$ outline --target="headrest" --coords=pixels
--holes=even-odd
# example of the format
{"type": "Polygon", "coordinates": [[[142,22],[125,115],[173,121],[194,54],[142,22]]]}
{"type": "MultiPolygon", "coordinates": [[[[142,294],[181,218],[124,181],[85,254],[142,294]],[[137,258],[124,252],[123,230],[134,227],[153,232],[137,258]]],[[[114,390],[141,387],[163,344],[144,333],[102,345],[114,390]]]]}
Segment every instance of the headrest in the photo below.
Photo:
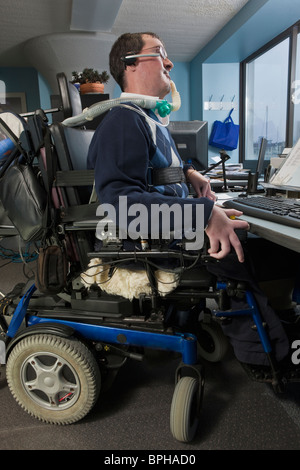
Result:
{"type": "Polygon", "coordinates": [[[58,73],[57,76],[58,85],[61,98],[64,117],[64,119],[74,116],[82,112],[82,108],[80,95],[78,89],[71,83],[67,79],[65,73],[58,73]]]}

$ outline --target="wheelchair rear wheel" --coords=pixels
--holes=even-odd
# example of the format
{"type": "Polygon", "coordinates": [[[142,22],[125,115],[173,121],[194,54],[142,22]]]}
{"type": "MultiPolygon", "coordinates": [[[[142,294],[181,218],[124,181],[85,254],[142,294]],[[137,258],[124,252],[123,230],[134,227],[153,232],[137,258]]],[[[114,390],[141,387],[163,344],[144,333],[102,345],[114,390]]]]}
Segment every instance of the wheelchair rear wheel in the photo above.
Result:
{"type": "Polygon", "coordinates": [[[198,353],[202,358],[210,362],[218,362],[223,359],[227,352],[229,343],[227,338],[224,334],[219,324],[212,320],[209,323],[201,322],[197,333],[198,346],[197,344],[198,353]]]}
{"type": "Polygon", "coordinates": [[[199,395],[199,381],[193,377],[186,376],[181,378],[176,385],[172,400],[170,416],[170,426],[171,432],[175,439],[182,442],[190,442],[194,437],[197,431],[199,423],[199,401],[201,401],[201,397],[199,395]]]}
{"type": "Polygon", "coordinates": [[[31,415],[42,421],[53,424],[71,424],[81,419],[91,410],[97,399],[100,391],[101,379],[98,365],[91,351],[81,342],[74,338],[65,338],[48,334],[37,334],[26,337],[16,344],[8,357],[6,371],[7,380],[11,393],[22,408],[31,415]]]}

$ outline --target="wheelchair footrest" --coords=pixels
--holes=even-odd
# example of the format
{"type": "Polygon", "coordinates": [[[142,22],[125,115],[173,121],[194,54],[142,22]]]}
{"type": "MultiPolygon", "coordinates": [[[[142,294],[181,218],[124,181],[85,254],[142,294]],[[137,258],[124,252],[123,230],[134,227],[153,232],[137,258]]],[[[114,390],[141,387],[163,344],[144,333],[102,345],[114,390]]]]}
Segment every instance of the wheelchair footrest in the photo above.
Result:
{"type": "MultiPolygon", "coordinates": [[[[244,363],[241,363],[242,366],[252,380],[259,382],[268,383],[273,383],[274,376],[270,367],[269,366],[255,365],[248,364],[244,363]]],[[[300,382],[300,366],[291,365],[290,367],[280,369],[280,374],[282,383],[296,382],[300,382]]]]}
{"type": "Polygon", "coordinates": [[[272,371],[270,367],[269,366],[255,365],[243,363],[241,361],[241,364],[244,369],[249,377],[253,380],[258,382],[271,383],[273,379],[272,371]]]}

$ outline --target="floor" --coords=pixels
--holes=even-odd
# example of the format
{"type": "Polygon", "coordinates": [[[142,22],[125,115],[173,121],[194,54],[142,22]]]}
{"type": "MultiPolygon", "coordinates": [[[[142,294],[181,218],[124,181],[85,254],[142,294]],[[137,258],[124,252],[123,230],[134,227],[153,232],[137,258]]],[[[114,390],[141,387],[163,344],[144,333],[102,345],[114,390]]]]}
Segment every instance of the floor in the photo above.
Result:
{"type": "MultiPolygon", "coordinates": [[[[175,370],[180,360],[174,353],[163,353],[150,352],[143,362],[128,361],[119,372],[111,388],[101,395],[93,410],[80,422],[67,426],[56,426],[45,424],[33,418],[24,412],[11,395],[4,376],[0,381],[0,450],[101,450],[110,457],[113,451],[176,451],[190,453],[197,455],[200,450],[300,450],[300,383],[289,384],[284,396],[278,397],[268,385],[251,381],[229,350],[227,357],[220,364],[206,364],[206,378],[199,430],[194,440],[187,444],[176,441],[171,434],[169,425],[170,407],[174,389],[175,370]]],[[[21,264],[11,263],[0,269],[1,281],[1,293],[7,293],[15,283],[25,280],[21,264]]]]}

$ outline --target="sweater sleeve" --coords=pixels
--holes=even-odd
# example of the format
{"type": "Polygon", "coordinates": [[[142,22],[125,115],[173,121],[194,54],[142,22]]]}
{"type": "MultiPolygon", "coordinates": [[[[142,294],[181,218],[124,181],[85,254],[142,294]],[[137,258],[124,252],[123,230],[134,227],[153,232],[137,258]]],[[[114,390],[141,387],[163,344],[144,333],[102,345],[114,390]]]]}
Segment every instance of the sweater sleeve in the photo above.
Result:
{"type": "MultiPolygon", "coordinates": [[[[100,203],[111,204],[116,210],[117,223],[120,227],[120,214],[122,221],[126,220],[127,226],[134,218],[133,214],[137,204],[142,205],[144,209],[140,216],[147,217],[148,234],[152,233],[153,221],[151,215],[152,208],[165,204],[169,207],[176,203],[183,211],[186,204],[190,205],[192,229],[196,229],[197,204],[203,205],[204,213],[204,227],[206,225],[211,213],[213,202],[205,198],[193,199],[167,196],[157,192],[148,192],[147,176],[149,161],[155,152],[155,148],[151,138],[148,125],[145,119],[134,111],[124,108],[113,108],[97,128],[90,147],[88,158],[88,167],[95,169],[95,187],[100,203]],[[133,212],[128,218],[124,218],[124,197],[126,197],[126,209],[133,212]]],[[[161,220],[157,229],[157,220],[154,231],[162,232],[161,220]]],[[[171,219],[170,230],[174,230],[174,223],[171,219]]]]}

